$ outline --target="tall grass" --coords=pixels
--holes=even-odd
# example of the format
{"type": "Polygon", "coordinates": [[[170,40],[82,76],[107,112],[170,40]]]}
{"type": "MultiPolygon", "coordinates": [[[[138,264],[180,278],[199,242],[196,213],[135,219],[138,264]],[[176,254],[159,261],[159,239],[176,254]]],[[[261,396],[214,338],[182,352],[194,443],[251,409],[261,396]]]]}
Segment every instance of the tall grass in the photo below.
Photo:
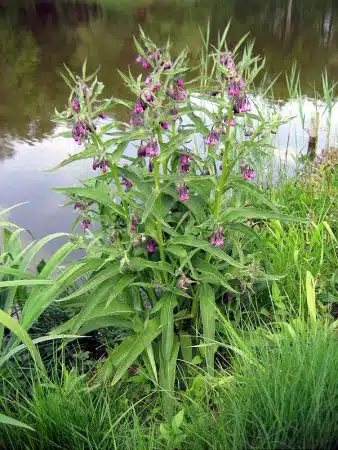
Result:
{"type": "Polygon", "coordinates": [[[229,376],[220,380],[220,387],[215,390],[211,403],[202,408],[200,402],[195,402],[185,408],[188,413],[185,431],[187,438],[182,448],[191,449],[335,449],[338,436],[338,430],[336,424],[336,416],[338,384],[336,374],[336,369],[338,362],[338,348],[336,339],[328,325],[308,328],[301,321],[292,325],[287,324],[276,334],[260,330],[250,335],[251,349],[255,356],[255,360],[236,355],[233,360],[233,367],[229,376]]]}

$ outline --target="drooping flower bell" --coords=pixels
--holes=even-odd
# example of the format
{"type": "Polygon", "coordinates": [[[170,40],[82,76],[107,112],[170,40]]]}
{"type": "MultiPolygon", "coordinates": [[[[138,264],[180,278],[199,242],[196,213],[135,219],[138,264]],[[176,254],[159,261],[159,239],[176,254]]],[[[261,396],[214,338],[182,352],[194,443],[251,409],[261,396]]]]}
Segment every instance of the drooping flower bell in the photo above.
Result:
{"type": "Polygon", "coordinates": [[[236,97],[240,95],[241,91],[244,87],[245,85],[244,81],[240,78],[235,78],[231,80],[230,79],[228,86],[228,95],[230,96],[234,96],[236,97]]]}
{"type": "Polygon", "coordinates": [[[212,130],[205,138],[205,142],[207,145],[214,146],[217,144],[220,138],[220,134],[218,131],[212,130]]]}
{"type": "Polygon", "coordinates": [[[251,110],[251,105],[246,95],[242,96],[244,97],[236,97],[234,103],[233,110],[235,114],[243,113],[252,111],[251,110]]]}
{"type": "Polygon", "coordinates": [[[74,99],[73,99],[71,104],[72,106],[72,110],[73,108],[74,112],[79,113],[80,111],[80,103],[78,97],[74,97],[74,99]]]}
{"type": "Polygon", "coordinates": [[[156,157],[160,155],[160,151],[158,142],[155,138],[146,144],[145,151],[145,156],[152,157],[156,157]]]}
{"type": "Polygon", "coordinates": [[[185,201],[189,200],[190,196],[189,195],[189,190],[185,183],[183,182],[177,186],[177,192],[179,196],[180,201],[185,201]]]}
{"type": "Polygon", "coordinates": [[[171,98],[176,101],[184,101],[187,95],[186,91],[184,87],[184,83],[183,79],[178,79],[176,82],[175,86],[171,85],[167,90],[167,95],[171,98]]]}
{"type": "Polygon", "coordinates": [[[85,219],[81,221],[80,224],[80,225],[84,231],[88,230],[89,226],[91,222],[89,219],[85,219]]]}
{"type": "Polygon", "coordinates": [[[234,62],[230,53],[222,53],[220,57],[220,63],[226,67],[230,72],[230,78],[235,78],[237,75],[236,67],[234,62]]]}
{"type": "Polygon", "coordinates": [[[93,170],[100,168],[103,173],[106,173],[109,161],[102,159],[104,160],[95,160],[94,158],[93,165],[93,170]]]}
{"type": "Polygon", "coordinates": [[[185,154],[181,154],[179,160],[179,170],[181,173],[185,173],[189,171],[190,161],[191,163],[191,158],[190,156],[185,154]]]}
{"type": "Polygon", "coordinates": [[[82,144],[82,140],[86,137],[88,136],[88,128],[85,122],[84,121],[79,119],[73,126],[72,135],[74,140],[80,145],[82,144]]]}
{"type": "Polygon", "coordinates": [[[163,129],[170,129],[170,123],[167,121],[161,121],[160,124],[163,129]]]}
{"type": "Polygon", "coordinates": [[[156,252],[157,248],[157,244],[153,239],[149,239],[147,243],[147,249],[148,253],[152,253],[156,252]]]}
{"type": "Polygon", "coordinates": [[[134,113],[138,115],[142,113],[148,106],[141,98],[139,99],[138,99],[134,107],[134,113]]]}
{"type": "Polygon", "coordinates": [[[138,219],[136,215],[132,215],[131,219],[130,232],[134,232],[136,229],[136,227],[138,223],[138,219]]]}
{"type": "Polygon", "coordinates": [[[142,65],[142,67],[146,69],[150,68],[150,65],[146,58],[142,57],[144,56],[138,55],[136,58],[136,62],[142,65]]]}
{"type": "Polygon", "coordinates": [[[132,181],[124,177],[122,177],[122,184],[128,189],[132,188],[133,186],[133,185],[132,181]]]}
{"type": "Polygon", "coordinates": [[[224,229],[221,227],[219,227],[216,231],[211,233],[210,242],[210,244],[219,248],[224,246],[224,229]]]}
{"type": "Polygon", "coordinates": [[[153,171],[153,164],[151,159],[149,162],[148,169],[149,173],[152,173],[153,171]]]}
{"type": "Polygon", "coordinates": [[[254,169],[252,168],[243,160],[241,165],[240,167],[240,171],[242,175],[244,180],[248,181],[249,180],[254,180],[256,177],[256,173],[254,169]]]}
{"type": "Polygon", "coordinates": [[[161,87],[161,83],[159,80],[155,82],[152,87],[151,86],[152,91],[157,90],[161,87]]]}

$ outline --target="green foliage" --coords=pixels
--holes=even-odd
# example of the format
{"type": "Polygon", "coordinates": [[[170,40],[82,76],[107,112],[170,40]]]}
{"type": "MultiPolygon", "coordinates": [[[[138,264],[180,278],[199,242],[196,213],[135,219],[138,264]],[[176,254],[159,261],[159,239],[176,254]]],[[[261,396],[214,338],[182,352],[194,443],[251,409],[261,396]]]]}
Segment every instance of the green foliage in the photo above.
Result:
{"type": "MultiPolygon", "coordinates": [[[[135,106],[120,99],[101,100],[103,88],[95,73],[87,77],[85,63],[81,76],[74,76],[68,68],[64,78],[71,91],[66,110],[56,113],[55,121],[72,127],[74,140],[85,147],[78,157],[93,157],[93,170],[101,169],[101,175],[83,181],[84,187],[59,188],[80,211],[79,218],[86,235],[77,238],[78,244],[86,250],[86,256],[68,267],[56,281],[52,295],[61,294],[59,288],[85,274],[87,279],[76,292],[58,299],[66,307],[73,304],[80,312],[55,331],[74,334],[99,329],[109,316],[112,326],[123,323],[127,333],[118,347],[113,349],[96,378],[117,384],[129,368],[141,355],[146,365],[141,367],[153,381],[158,380],[167,395],[167,406],[175,385],[177,358],[182,359],[184,351],[179,337],[183,334],[191,335],[191,345],[198,348],[200,341],[204,342],[203,354],[209,375],[213,375],[216,323],[215,312],[227,292],[238,292],[249,277],[252,285],[261,278],[266,279],[254,255],[247,252],[246,241],[251,229],[243,224],[247,218],[296,220],[286,214],[280,214],[252,181],[253,169],[249,167],[266,156],[272,132],[282,121],[276,114],[268,117],[258,110],[251,114],[249,95],[250,85],[264,66],[264,60],[254,56],[245,35],[230,54],[226,42],[225,32],[216,49],[204,43],[203,58],[212,70],[189,67],[187,50],[182,51],[175,60],[171,59],[169,42],[161,51],[141,30],[141,42],[135,40],[139,61],[152,71],[147,77],[121,74],[125,83],[137,98],[135,106]],[[117,104],[126,106],[131,114],[131,122],[125,123],[109,120],[103,123],[96,120],[106,109],[117,104]],[[248,191],[266,205],[265,209],[247,206],[245,202],[248,191]],[[183,76],[195,78],[190,88],[186,87],[183,76]],[[248,125],[253,131],[246,134],[248,125]],[[93,221],[98,227],[91,228],[93,221]]],[[[72,163],[72,157],[60,165],[72,163]]]]}

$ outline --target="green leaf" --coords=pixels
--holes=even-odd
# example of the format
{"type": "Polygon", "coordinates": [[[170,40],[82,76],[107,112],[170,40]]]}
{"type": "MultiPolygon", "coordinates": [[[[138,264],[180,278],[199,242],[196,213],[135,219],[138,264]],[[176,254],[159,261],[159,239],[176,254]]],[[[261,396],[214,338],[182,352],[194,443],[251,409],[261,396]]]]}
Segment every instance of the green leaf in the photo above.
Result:
{"type": "Polygon", "coordinates": [[[301,222],[306,223],[307,219],[300,218],[286,215],[282,214],[272,211],[262,210],[258,208],[251,207],[247,207],[239,208],[229,207],[221,216],[221,221],[229,221],[239,219],[249,218],[264,219],[277,219],[283,221],[301,222]]]}
{"type": "Polygon", "coordinates": [[[49,285],[54,284],[53,280],[33,279],[23,279],[19,280],[1,281],[0,282],[0,288],[5,287],[22,286],[43,285],[49,285]]]}
{"type": "MultiPolygon", "coordinates": [[[[137,358],[152,342],[161,332],[161,327],[159,322],[156,318],[148,321],[143,331],[127,342],[125,340],[118,348],[122,347],[124,356],[122,360],[118,363],[117,369],[111,384],[114,385],[119,381],[127,370],[134,362],[137,358]]],[[[116,354],[114,351],[111,356],[110,360],[113,364],[116,363],[116,354]]]]}
{"type": "Polygon", "coordinates": [[[129,265],[130,263],[131,270],[137,271],[141,271],[145,269],[149,268],[166,272],[173,274],[174,272],[172,266],[168,263],[163,261],[155,262],[151,261],[138,257],[133,257],[129,259],[129,265]]]}
{"type": "Polygon", "coordinates": [[[114,291],[110,296],[107,301],[107,307],[109,307],[110,303],[119,295],[120,295],[125,288],[131,285],[131,284],[135,279],[136,278],[134,274],[125,274],[121,276],[121,277],[117,282],[114,287],[114,291]]]}
{"type": "Polygon", "coordinates": [[[14,426],[27,429],[32,431],[36,431],[33,428],[22,422],[5,415],[0,413],[0,423],[6,425],[14,426]]]}
{"type": "Polygon", "coordinates": [[[162,338],[161,343],[161,348],[162,354],[164,359],[168,361],[170,358],[172,353],[174,338],[174,315],[173,311],[175,298],[172,294],[169,293],[164,296],[161,311],[162,338]]]}
{"type": "Polygon", "coordinates": [[[316,302],[315,285],[314,280],[312,275],[308,270],[306,273],[306,292],[308,311],[309,316],[312,323],[315,324],[317,319],[316,314],[316,302]]]}
{"type": "Polygon", "coordinates": [[[154,207],[158,194],[158,192],[154,189],[152,193],[149,197],[145,204],[144,211],[142,217],[141,222],[144,223],[149,215],[152,211],[154,207]]]}
{"type": "Polygon", "coordinates": [[[185,258],[187,255],[187,251],[179,245],[172,244],[168,244],[166,247],[166,250],[171,253],[180,258],[185,258]]]}
{"type": "Polygon", "coordinates": [[[108,189],[101,185],[95,188],[93,187],[68,187],[53,188],[53,190],[67,194],[75,195],[81,197],[95,201],[106,206],[111,209],[116,213],[125,218],[125,213],[122,207],[114,202],[112,198],[110,197],[108,189]]]}
{"type": "Polygon", "coordinates": [[[204,341],[206,345],[205,351],[205,355],[208,373],[212,376],[214,375],[214,365],[215,343],[216,315],[216,311],[215,296],[214,291],[209,284],[203,283],[198,286],[197,293],[199,300],[202,320],[204,341]]]}
{"type": "Polygon", "coordinates": [[[221,285],[227,289],[228,290],[234,293],[238,292],[235,290],[230,286],[225,278],[220,271],[216,269],[216,267],[212,264],[201,258],[196,257],[193,263],[193,267],[203,275],[211,275],[212,281],[213,279],[212,284],[221,285]]]}
{"type": "Polygon", "coordinates": [[[187,334],[186,332],[182,331],[179,335],[181,347],[182,357],[183,355],[183,360],[189,363],[191,363],[193,359],[192,352],[192,340],[191,335],[187,334]]]}
{"type": "Polygon", "coordinates": [[[170,244],[178,244],[190,246],[196,248],[203,250],[212,255],[228,263],[228,264],[238,268],[245,268],[242,264],[238,262],[228,255],[222,250],[213,246],[208,242],[197,238],[192,236],[178,236],[170,239],[170,244]]]}
{"type": "Polygon", "coordinates": [[[25,345],[29,351],[34,361],[43,373],[46,373],[44,365],[42,361],[39,353],[28,334],[24,329],[19,323],[12,319],[10,315],[0,309],[0,322],[6,327],[22,341],[25,345]]]}
{"type": "Polygon", "coordinates": [[[179,431],[184,419],[184,409],[183,409],[177,413],[174,417],[172,421],[172,428],[175,435],[176,435],[180,432],[179,431]]]}

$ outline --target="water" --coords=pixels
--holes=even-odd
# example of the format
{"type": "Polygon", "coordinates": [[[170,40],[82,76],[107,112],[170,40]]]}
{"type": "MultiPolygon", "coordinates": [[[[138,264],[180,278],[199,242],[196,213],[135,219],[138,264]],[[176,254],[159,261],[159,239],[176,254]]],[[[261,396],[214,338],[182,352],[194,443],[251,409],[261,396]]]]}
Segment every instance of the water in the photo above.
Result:
{"type": "MultiPolygon", "coordinates": [[[[59,74],[64,63],[77,72],[87,56],[90,71],[101,65],[100,79],[106,84],[106,95],[129,96],[116,69],[126,70],[130,64],[133,68],[135,56],[132,35],[138,35],[138,24],[157,42],[164,43],[170,33],[174,43],[173,54],[188,45],[194,59],[198,56],[200,42],[199,27],[205,28],[208,16],[211,18],[213,38],[232,19],[230,44],[249,31],[256,41],[256,52],[266,55],[268,72],[273,76],[290,69],[295,59],[301,67],[303,92],[312,95],[314,82],[320,89],[320,73],[326,66],[330,80],[336,79],[338,74],[338,53],[337,48],[338,6],[334,0],[222,0],[114,0],[68,1],[0,0],[0,68],[1,72],[0,95],[0,205],[6,206],[25,201],[32,202],[13,211],[12,219],[31,231],[36,238],[57,231],[69,231],[75,217],[70,208],[61,207],[64,198],[50,190],[54,186],[71,186],[89,174],[88,163],[81,162],[52,173],[43,171],[60,162],[64,157],[78,149],[71,140],[55,137],[57,130],[50,120],[54,107],[62,107],[69,95],[59,74]]],[[[276,95],[282,100],[288,95],[283,75],[276,85],[276,95]]],[[[289,129],[279,131],[277,142],[284,149],[289,129]]],[[[306,134],[296,122],[297,132],[306,148],[306,134]]],[[[290,142],[290,153],[299,145],[294,136],[290,142]]],[[[281,107],[294,113],[296,105],[288,104],[281,107]]],[[[314,107],[310,100],[307,112],[314,107]]]]}

